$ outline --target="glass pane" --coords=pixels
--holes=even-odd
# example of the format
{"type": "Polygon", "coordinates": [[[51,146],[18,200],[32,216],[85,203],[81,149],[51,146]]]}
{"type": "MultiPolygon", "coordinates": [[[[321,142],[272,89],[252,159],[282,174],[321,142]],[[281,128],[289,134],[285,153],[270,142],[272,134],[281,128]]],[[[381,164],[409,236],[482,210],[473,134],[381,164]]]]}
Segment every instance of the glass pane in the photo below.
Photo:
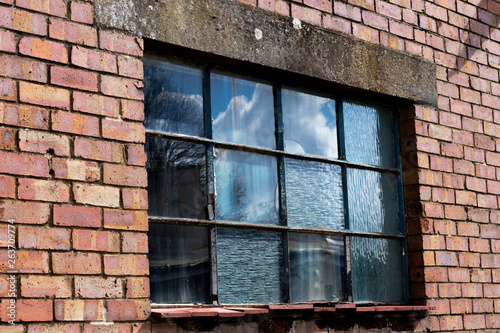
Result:
{"type": "Polygon", "coordinates": [[[338,158],[337,129],[335,101],[330,99],[290,90],[282,89],[282,101],[284,125],[285,150],[289,152],[316,155],[332,158],[338,158]]]}
{"type": "Polygon", "coordinates": [[[251,303],[278,303],[283,301],[283,251],[282,234],[277,232],[242,229],[218,228],[217,235],[217,259],[219,298],[221,304],[251,303]]]}
{"type": "Polygon", "coordinates": [[[388,109],[377,106],[377,107],[346,101],[343,104],[345,127],[345,131],[346,157],[348,161],[356,163],[367,164],[391,168],[395,168],[395,159],[392,112],[388,109]]]}
{"type": "Polygon", "coordinates": [[[275,129],[273,89],[271,85],[249,81],[234,77],[217,74],[211,74],[211,95],[213,126],[213,138],[218,141],[230,142],[274,149],[276,146],[275,129]]]}
{"type": "Polygon", "coordinates": [[[148,236],[149,248],[150,279],[151,299],[153,303],[211,303],[210,289],[209,232],[208,228],[195,226],[170,225],[159,223],[150,223],[148,236]]]}
{"type": "Polygon", "coordinates": [[[338,236],[298,233],[289,233],[289,240],[290,272],[291,302],[314,301],[337,301],[343,299],[343,295],[344,255],[344,241],[342,236],[338,236]]]}
{"type": "Polygon", "coordinates": [[[399,234],[399,208],[397,179],[397,175],[366,170],[354,169],[347,169],[348,191],[349,220],[351,230],[379,233],[392,234],[399,234]]]}
{"type": "Polygon", "coordinates": [[[397,240],[366,238],[352,237],[352,265],[353,287],[353,297],[355,302],[369,301],[380,302],[398,302],[404,300],[404,280],[402,250],[402,242],[397,240]]]}
{"type": "Polygon", "coordinates": [[[188,218],[207,219],[207,182],[206,159],[206,147],[203,145],[159,138],[147,137],[146,144],[148,179],[149,216],[158,216],[188,218]]]}
{"type": "Polygon", "coordinates": [[[279,200],[277,166],[276,158],[272,156],[231,150],[216,149],[215,169],[216,179],[216,220],[222,220],[261,224],[278,224],[279,200]]]}
{"type": "Polygon", "coordinates": [[[291,159],[285,159],[287,213],[289,226],[299,228],[311,228],[340,229],[344,228],[344,213],[342,183],[341,167],[337,165],[299,160],[291,159]]]}
{"type": "Polygon", "coordinates": [[[146,117],[144,124],[147,129],[166,132],[183,134],[204,137],[204,122],[202,70],[178,65],[154,58],[144,57],[144,80],[145,112],[146,117]]]}

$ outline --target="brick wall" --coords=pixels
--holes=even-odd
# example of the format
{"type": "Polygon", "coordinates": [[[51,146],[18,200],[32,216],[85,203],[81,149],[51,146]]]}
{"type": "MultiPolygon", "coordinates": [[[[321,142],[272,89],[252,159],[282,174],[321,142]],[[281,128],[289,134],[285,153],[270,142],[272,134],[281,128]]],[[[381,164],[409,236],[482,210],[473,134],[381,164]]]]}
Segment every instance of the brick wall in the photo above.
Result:
{"type": "MultiPolygon", "coordinates": [[[[147,206],[142,93],[142,40],[120,32],[101,30],[94,25],[93,1],[47,0],[0,0],[0,270],[1,321],[8,321],[11,281],[18,299],[16,305],[16,325],[0,326],[1,332],[150,332],[149,318],[147,244],[147,206]],[[9,274],[9,239],[15,239],[15,274],[9,274]]],[[[415,301],[437,307],[416,327],[416,331],[497,332],[500,328],[500,89],[500,3],[492,0],[394,0],[388,1],[362,0],[240,0],[245,3],[350,35],[424,58],[437,64],[438,109],[417,105],[401,113],[401,148],[405,165],[405,189],[409,248],[411,292],[415,301]]],[[[325,331],[312,324],[293,325],[295,331],[325,331]]],[[[156,328],[177,331],[175,324],[159,324],[156,328]]],[[[256,326],[241,324],[240,331],[252,331],[256,326]]],[[[373,332],[387,332],[386,327],[373,332]]]]}

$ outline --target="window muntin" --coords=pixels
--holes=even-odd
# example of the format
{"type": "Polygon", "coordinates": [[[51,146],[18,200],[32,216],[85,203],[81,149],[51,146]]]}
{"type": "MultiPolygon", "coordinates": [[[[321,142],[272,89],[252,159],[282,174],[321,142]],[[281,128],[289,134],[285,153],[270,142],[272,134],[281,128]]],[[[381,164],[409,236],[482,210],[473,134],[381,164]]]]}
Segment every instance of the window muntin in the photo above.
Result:
{"type": "MultiPolygon", "coordinates": [[[[207,195],[206,214],[197,216],[155,215],[159,210],[150,210],[151,220],[166,225],[179,222],[187,229],[200,224],[207,225],[211,233],[211,296],[215,304],[341,301],[402,301],[407,298],[403,268],[404,232],[403,228],[401,174],[398,163],[394,112],[384,107],[325,97],[245,78],[215,73],[206,68],[199,80],[203,83],[206,138],[163,131],[147,126],[147,140],[158,137],[199,146],[205,149],[206,166],[206,181],[199,183],[207,195]],[[397,269],[391,292],[370,291],[373,286],[384,287],[385,279],[392,269],[397,269]],[[251,123],[262,123],[260,113],[266,114],[263,139],[273,133],[274,146],[267,140],[258,140],[259,132],[251,123]],[[360,244],[377,244],[371,252],[359,253],[360,244]],[[359,133],[362,139],[376,142],[364,145],[354,142],[359,133]],[[378,274],[368,289],[364,285],[370,274],[378,274]],[[215,120],[225,118],[230,113],[230,121],[215,125],[215,120]],[[262,104],[262,108],[248,107],[248,102],[262,104]],[[311,131],[311,139],[301,132],[305,127],[311,131]],[[392,252],[388,255],[378,244],[384,244],[392,252]],[[363,275],[363,267],[372,267],[369,275],[363,275]],[[309,119],[318,119],[315,127],[308,123],[309,119]],[[227,91],[214,93],[214,86],[227,91]],[[256,99],[256,95],[264,96],[265,103],[256,99]],[[268,98],[272,86],[273,100],[268,98]],[[257,114],[245,114],[249,109],[257,114]],[[357,114],[364,120],[358,122],[357,114]],[[268,235],[260,240],[258,235],[268,235]],[[244,267],[246,274],[239,274],[244,267]]],[[[146,118],[154,104],[147,103],[152,91],[145,76],[146,118]]],[[[174,302],[166,302],[152,293],[152,303],[193,303],[190,299],[181,297],[174,302]]],[[[150,202],[159,200],[150,188],[150,202]]],[[[145,58],[145,73],[149,72],[149,58],[145,58]]]]}

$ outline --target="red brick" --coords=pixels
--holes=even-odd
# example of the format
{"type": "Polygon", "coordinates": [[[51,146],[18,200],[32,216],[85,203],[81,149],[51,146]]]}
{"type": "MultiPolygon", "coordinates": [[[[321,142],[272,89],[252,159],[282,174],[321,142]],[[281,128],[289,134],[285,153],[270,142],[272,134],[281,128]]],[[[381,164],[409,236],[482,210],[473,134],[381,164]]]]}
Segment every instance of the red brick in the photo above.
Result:
{"type": "Polygon", "coordinates": [[[424,203],[424,216],[429,217],[439,218],[443,218],[444,216],[444,210],[442,205],[441,204],[429,203],[424,203]]]}
{"type": "MultiPolygon", "coordinates": [[[[334,10],[335,14],[349,19],[354,21],[361,22],[361,12],[360,8],[348,5],[348,4],[338,1],[334,1],[334,10]]],[[[372,1],[372,5],[373,7],[373,3],[372,1]]]]}
{"type": "Polygon", "coordinates": [[[481,233],[481,237],[490,239],[492,238],[496,239],[500,239],[500,225],[481,225],[480,227],[481,233]]]}
{"type": "Polygon", "coordinates": [[[487,187],[488,193],[499,194],[500,194],[500,182],[491,180],[487,180],[487,187]]]}
{"type": "Polygon", "coordinates": [[[479,225],[475,223],[462,222],[458,222],[457,225],[457,229],[458,235],[462,236],[466,236],[479,237],[479,225]]]}
{"type": "Polygon", "coordinates": [[[149,266],[147,257],[144,255],[117,255],[104,255],[104,271],[106,275],[127,275],[131,276],[136,275],[149,275],[149,266]]]}
{"type": "Polygon", "coordinates": [[[464,318],[464,329],[478,329],[485,328],[485,319],[484,315],[465,315],[464,318]]]}
{"type": "Polygon", "coordinates": [[[447,237],[446,238],[446,245],[447,243],[446,250],[463,251],[469,251],[468,238],[464,237],[450,236],[447,237]]]}
{"type": "Polygon", "coordinates": [[[75,277],[75,297],[80,298],[122,298],[123,294],[121,280],[116,278],[87,277],[75,277]]]}
{"type": "Polygon", "coordinates": [[[15,53],[16,49],[16,45],[15,36],[13,32],[0,30],[0,51],[15,53]]]}
{"type": "Polygon", "coordinates": [[[452,141],[459,144],[472,146],[473,144],[474,146],[474,139],[473,134],[467,131],[463,131],[453,130],[452,133],[452,141]]]}
{"type": "Polygon", "coordinates": [[[7,198],[14,198],[15,196],[15,188],[16,190],[15,178],[6,176],[0,176],[0,197],[7,198]]]}
{"type": "Polygon", "coordinates": [[[409,39],[413,39],[413,27],[404,23],[402,23],[390,20],[389,23],[389,31],[393,34],[409,39]]]}
{"type": "Polygon", "coordinates": [[[39,38],[31,37],[23,37],[19,43],[19,52],[24,55],[62,63],[68,63],[68,55],[67,50],[64,44],[47,40],[43,40],[39,38]]]}
{"type": "Polygon", "coordinates": [[[55,228],[29,227],[22,226],[18,228],[18,243],[20,248],[33,249],[45,249],[66,250],[70,249],[70,234],[67,229],[55,228]]]}
{"type": "Polygon", "coordinates": [[[145,298],[149,297],[150,293],[150,288],[149,279],[147,278],[128,278],[126,282],[126,297],[129,298],[145,298]]]}
{"type": "Polygon", "coordinates": [[[49,87],[31,83],[25,82],[20,82],[19,87],[20,100],[27,103],[39,105],[65,109],[69,109],[70,102],[70,98],[69,91],[64,89],[49,87]]]}
{"type": "Polygon", "coordinates": [[[52,269],[54,274],[79,274],[84,275],[101,274],[101,257],[99,254],[91,253],[52,253],[52,269]]]}
{"type": "Polygon", "coordinates": [[[107,184],[136,187],[147,187],[147,172],[145,168],[141,167],[136,167],[120,165],[112,164],[104,164],[103,182],[107,184]]]}
{"type": "Polygon", "coordinates": [[[93,23],[93,18],[94,16],[93,11],[93,7],[91,4],[83,3],[72,1],[71,4],[71,20],[82,23],[91,24],[93,23]]]}
{"type": "Polygon", "coordinates": [[[466,185],[467,189],[478,192],[486,192],[486,182],[484,179],[473,177],[467,177],[466,180],[466,185]]]}
{"type": "Polygon", "coordinates": [[[354,23],[353,24],[353,35],[358,38],[362,39],[368,42],[376,43],[380,43],[379,38],[379,34],[378,30],[362,25],[354,23]]]}
{"type": "MultiPolygon", "coordinates": [[[[89,324],[84,324],[83,331],[83,333],[129,333],[130,331],[131,325],[127,323],[120,324],[118,323],[112,323],[104,324],[93,323],[89,324]]],[[[150,333],[151,329],[149,329],[149,331],[142,333],[150,333]]],[[[139,325],[141,324],[136,324],[139,325]]]]}
{"type": "Polygon", "coordinates": [[[450,301],[450,305],[451,313],[454,314],[458,314],[471,313],[473,305],[472,304],[472,300],[466,299],[453,299],[451,300],[450,301]]]}
{"type": "Polygon", "coordinates": [[[100,31],[99,39],[101,48],[109,51],[127,54],[142,57],[144,48],[142,39],[126,36],[122,34],[109,31],[100,31]]]}
{"type": "Polygon", "coordinates": [[[122,106],[122,115],[124,119],[127,119],[139,121],[143,121],[145,116],[144,111],[144,103],[142,102],[130,100],[122,100],[121,104],[122,106]]]}
{"type": "Polygon", "coordinates": [[[496,329],[500,328],[500,314],[486,314],[485,317],[486,327],[489,328],[496,328],[496,329]]]}
{"type": "Polygon", "coordinates": [[[6,76],[12,78],[35,81],[40,82],[47,82],[47,68],[45,64],[41,62],[35,61],[21,57],[4,54],[0,56],[0,76],[6,76]]]}
{"type": "Polygon", "coordinates": [[[118,117],[119,113],[119,109],[118,100],[108,97],[90,94],[79,92],[73,92],[73,106],[74,110],[100,115],[115,117],[118,117]]]}
{"type": "Polygon", "coordinates": [[[117,77],[113,76],[101,75],[101,90],[103,94],[116,97],[126,98],[139,100],[143,100],[144,96],[142,90],[143,85],[141,81],[136,80],[117,77]]]}
{"type": "Polygon", "coordinates": [[[148,227],[148,219],[147,212],[143,211],[134,211],[112,210],[104,210],[104,227],[112,229],[135,230],[146,231],[148,227]]]}
{"type": "Polygon", "coordinates": [[[496,168],[482,164],[477,164],[475,165],[476,169],[476,176],[483,178],[495,179],[496,175],[496,168]]]}
{"type": "Polygon", "coordinates": [[[56,131],[83,135],[90,136],[99,136],[99,119],[95,117],[78,114],[67,112],[55,111],[52,115],[52,129],[56,131]]]}
{"type": "Polygon", "coordinates": [[[103,321],[104,305],[102,300],[56,300],[54,303],[54,316],[56,320],[63,321],[103,321]]]}
{"type": "Polygon", "coordinates": [[[101,227],[101,208],[74,206],[62,206],[54,205],[54,224],[62,226],[71,226],[86,227],[97,228],[101,227]]]}
{"type": "Polygon", "coordinates": [[[66,67],[52,66],[50,71],[51,75],[51,83],[57,85],[85,90],[97,92],[97,74],[91,72],[74,69],[66,67]]]}
{"type": "Polygon", "coordinates": [[[487,239],[473,238],[472,237],[469,241],[470,247],[470,251],[474,252],[489,253],[491,250],[489,242],[487,239]]]}
{"type": "Polygon", "coordinates": [[[435,308],[436,309],[430,311],[430,314],[435,315],[450,314],[450,300],[446,299],[442,300],[431,300],[427,302],[427,305],[435,308]]]}
{"type": "Polygon", "coordinates": [[[380,30],[387,31],[388,31],[388,19],[381,15],[379,15],[369,11],[362,11],[362,16],[364,24],[380,30]]]}
{"type": "Polygon", "coordinates": [[[78,324],[32,324],[28,326],[28,333],[80,333],[80,328],[78,324]]]}
{"type": "Polygon", "coordinates": [[[47,35],[47,28],[46,17],[42,15],[36,14],[31,13],[24,10],[21,10],[10,7],[0,7],[0,27],[4,28],[11,29],[43,36],[47,35]]]}
{"type": "Polygon", "coordinates": [[[32,106],[26,105],[19,105],[0,103],[0,123],[24,127],[42,129],[48,129],[48,111],[44,109],[32,106]]]}
{"type": "Polygon", "coordinates": [[[133,57],[119,55],[117,59],[118,61],[118,72],[121,76],[125,76],[143,80],[144,75],[143,74],[143,65],[141,60],[133,57]]]}
{"type": "Polygon", "coordinates": [[[126,232],[122,234],[122,252],[127,253],[148,253],[148,238],[146,234],[142,233],[130,233],[126,232]]]}
{"type": "Polygon", "coordinates": [[[486,161],[488,165],[492,165],[495,166],[500,167],[500,153],[486,152],[486,161]]]}
{"type": "Polygon", "coordinates": [[[106,119],[102,119],[102,134],[104,138],[113,139],[130,142],[145,143],[145,130],[144,125],[140,123],[124,122],[116,120],[106,119]]]}
{"type": "Polygon", "coordinates": [[[123,161],[122,155],[122,145],[112,142],[92,140],[85,138],[75,138],[75,156],[91,159],[111,162],[120,163],[123,161]]]}
{"type": "Polygon", "coordinates": [[[16,6],[21,7],[28,9],[39,12],[52,15],[54,16],[65,17],[66,13],[66,8],[65,4],[63,0],[16,0],[16,6]]]}
{"type": "Polygon", "coordinates": [[[455,203],[455,195],[454,190],[447,189],[441,188],[433,188],[432,191],[432,199],[434,202],[445,203],[451,203],[451,204],[455,203]]]}
{"type": "Polygon", "coordinates": [[[488,223],[489,221],[489,211],[485,209],[481,209],[469,207],[467,211],[468,211],[468,218],[470,221],[477,222],[488,223]]]}
{"type": "Polygon", "coordinates": [[[52,161],[52,170],[54,170],[54,176],[55,178],[76,180],[88,182],[95,182],[100,180],[100,168],[97,162],[92,162],[79,160],[69,159],[54,158],[52,161]]]}
{"type": "Polygon", "coordinates": [[[33,179],[23,178],[19,180],[19,185],[18,190],[19,194],[19,198],[25,200],[45,201],[56,202],[69,202],[69,187],[65,184],[59,181],[45,180],[39,180],[33,179]]]}
{"type": "Polygon", "coordinates": [[[433,153],[438,154],[440,153],[440,145],[438,141],[433,139],[421,137],[417,137],[417,141],[416,146],[417,144],[417,150],[425,152],[433,153]]]}
{"type": "Polygon", "coordinates": [[[68,298],[72,296],[72,282],[70,277],[44,276],[35,275],[31,276],[21,276],[21,296],[28,298],[49,298],[53,297],[60,298],[68,298]]]}
{"type": "Polygon", "coordinates": [[[118,207],[120,200],[120,193],[119,189],[114,187],[80,183],[81,184],[73,184],[73,192],[75,200],[78,203],[92,205],[96,206],[113,207],[118,207]]]}
{"type": "Polygon", "coordinates": [[[311,8],[300,6],[295,4],[291,4],[291,16],[300,20],[306,22],[317,25],[321,25],[321,15],[322,13],[318,10],[311,8]]]}
{"type": "Polygon", "coordinates": [[[447,172],[453,172],[453,161],[452,159],[438,156],[432,156],[434,155],[430,156],[430,168],[434,170],[442,171],[447,172]]]}
{"type": "MultiPolygon", "coordinates": [[[[14,270],[20,273],[43,273],[47,274],[49,271],[49,265],[48,261],[49,257],[47,252],[33,251],[19,250],[15,250],[15,266],[14,270]]],[[[8,250],[0,250],[0,272],[6,273],[8,271],[13,269],[8,265],[9,255],[8,250]]]]}
{"type": "Polygon", "coordinates": [[[471,175],[475,175],[475,171],[474,164],[471,162],[463,160],[453,160],[453,170],[455,173],[471,175]]]}
{"type": "Polygon", "coordinates": [[[150,315],[150,304],[149,300],[111,300],[107,302],[107,319],[113,321],[143,321],[148,319],[150,315]]]}
{"type": "Polygon", "coordinates": [[[48,222],[50,213],[50,208],[48,204],[44,203],[28,202],[16,201],[4,200],[0,200],[0,221],[4,222],[8,222],[9,220],[14,219],[15,223],[38,224],[44,224],[48,222]]]}
{"type": "Polygon", "coordinates": [[[439,284],[438,288],[439,290],[439,297],[444,298],[455,298],[462,297],[461,287],[460,284],[452,283],[442,283],[444,284],[439,284]]]}
{"type": "Polygon", "coordinates": [[[375,9],[374,1],[372,0],[349,0],[348,3],[353,5],[361,7],[371,11],[374,11],[375,9]]]}
{"type": "Polygon", "coordinates": [[[496,209],[498,208],[498,204],[496,198],[496,196],[490,195],[488,195],[478,194],[478,207],[488,208],[492,209],[496,209]]]}
{"type": "Polygon", "coordinates": [[[500,267],[500,256],[499,256],[495,254],[481,254],[481,267],[484,268],[496,268],[500,267]]]}
{"type": "Polygon", "coordinates": [[[351,32],[351,22],[345,19],[339,17],[326,14],[323,14],[323,27],[330,29],[341,31],[345,33],[350,34],[351,32]]]}
{"type": "Polygon", "coordinates": [[[493,313],[494,311],[494,304],[493,300],[483,299],[473,299],[472,302],[473,308],[473,312],[477,313],[481,313],[488,312],[493,313]]]}
{"type": "Polygon", "coordinates": [[[120,245],[119,234],[115,232],[101,231],[90,230],[74,229],[73,232],[73,248],[76,250],[95,251],[116,252],[120,252],[120,245]]]}
{"type": "Polygon", "coordinates": [[[126,148],[127,164],[129,165],[144,166],[146,165],[147,157],[143,146],[135,146],[128,145],[126,148]]]}
{"type": "Polygon", "coordinates": [[[122,195],[123,207],[126,209],[131,209],[144,210],[148,209],[148,194],[146,190],[142,189],[131,189],[123,188],[122,191],[122,195]]]}
{"type": "Polygon", "coordinates": [[[500,297],[500,285],[498,284],[485,284],[484,287],[484,297],[491,297],[496,298],[500,297]]]}
{"type": "Polygon", "coordinates": [[[500,104],[500,97],[494,96],[488,94],[482,93],[482,105],[493,108],[496,108],[498,104],[499,106],[500,104]]]}
{"type": "Polygon", "coordinates": [[[0,149],[4,150],[8,150],[13,151],[16,147],[16,142],[17,132],[15,129],[3,127],[0,127],[0,149]]]}
{"type": "Polygon", "coordinates": [[[437,30],[437,25],[435,19],[432,18],[425,15],[419,15],[419,20],[420,24],[419,25],[423,30],[428,31],[436,32],[437,30]]]}
{"type": "Polygon", "coordinates": [[[470,276],[469,269],[465,268],[457,268],[451,267],[453,268],[448,268],[449,283],[450,282],[470,282],[470,276]]]}
{"type": "Polygon", "coordinates": [[[93,27],[75,23],[52,18],[49,18],[49,36],[52,38],[65,41],[72,43],[84,45],[94,47],[97,45],[97,30],[93,27]]]}
{"type": "Polygon", "coordinates": [[[117,63],[116,56],[108,53],[85,48],[78,46],[73,46],[71,59],[71,63],[77,66],[82,67],[93,70],[113,73],[117,73],[117,63]]]}
{"type": "MultiPolygon", "coordinates": [[[[15,318],[14,322],[18,322],[20,321],[24,322],[47,321],[53,321],[52,300],[24,299],[16,299],[15,302],[15,318]]],[[[11,299],[4,299],[1,303],[1,320],[6,322],[12,319],[8,316],[8,312],[7,306],[10,305],[11,299]]]]}
{"type": "Polygon", "coordinates": [[[441,266],[457,266],[458,262],[456,254],[453,252],[436,252],[436,265],[441,266]]]}
{"type": "Polygon", "coordinates": [[[59,156],[68,156],[70,149],[70,142],[68,136],[57,135],[46,132],[42,132],[30,130],[19,130],[19,146],[20,150],[25,151],[45,154],[46,153],[52,153],[59,156]]]}
{"type": "Polygon", "coordinates": [[[17,86],[15,81],[8,79],[0,79],[0,100],[15,101],[17,100],[17,86]]]}
{"type": "Polygon", "coordinates": [[[258,6],[261,8],[279,13],[283,15],[289,15],[290,9],[290,5],[286,2],[282,0],[262,0],[264,1],[259,1],[258,6]]]}
{"type": "Polygon", "coordinates": [[[464,220],[467,218],[467,214],[465,209],[463,207],[459,206],[454,206],[448,205],[444,207],[445,209],[445,218],[455,220],[464,220]]]}

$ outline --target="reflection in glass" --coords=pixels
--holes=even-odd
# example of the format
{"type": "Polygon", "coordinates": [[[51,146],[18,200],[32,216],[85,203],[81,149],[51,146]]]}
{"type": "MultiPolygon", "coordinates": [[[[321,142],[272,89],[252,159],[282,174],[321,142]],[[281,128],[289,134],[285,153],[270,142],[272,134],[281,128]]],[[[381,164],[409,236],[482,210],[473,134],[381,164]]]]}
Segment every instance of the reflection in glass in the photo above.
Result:
{"type": "Polygon", "coordinates": [[[314,301],[334,301],[342,300],[343,296],[343,291],[342,284],[344,272],[344,241],[342,236],[299,233],[289,233],[289,240],[290,272],[291,302],[314,301]]]}
{"type": "Polygon", "coordinates": [[[217,260],[219,299],[221,304],[254,303],[277,303],[283,301],[283,250],[282,234],[277,232],[243,229],[217,228],[217,260]]]}
{"type": "Polygon", "coordinates": [[[159,131],[197,136],[204,136],[203,88],[202,85],[202,71],[198,69],[177,65],[164,61],[149,57],[144,57],[144,80],[145,112],[146,117],[144,124],[147,129],[159,131]]]}
{"type": "Polygon", "coordinates": [[[272,156],[231,150],[216,149],[215,169],[216,189],[215,211],[217,220],[222,220],[261,224],[278,224],[279,200],[277,186],[278,186],[277,163],[276,158],[272,156]]]}
{"type": "Polygon", "coordinates": [[[342,182],[341,167],[337,165],[299,160],[291,159],[285,159],[286,181],[286,194],[288,225],[292,227],[301,228],[311,228],[340,229],[344,228],[344,215],[342,182]]]}
{"type": "Polygon", "coordinates": [[[350,228],[357,231],[391,234],[400,234],[397,176],[389,173],[382,173],[374,171],[347,168],[348,192],[348,200],[350,228]]]}
{"type": "Polygon", "coordinates": [[[211,94],[213,125],[213,138],[218,141],[230,142],[274,149],[276,146],[273,90],[271,85],[263,84],[228,76],[217,74],[211,74],[211,94]]]}
{"type": "Polygon", "coordinates": [[[388,109],[381,107],[375,107],[347,101],[344,101],[343,108],[345,125],[346,157],[348,161],[355,163],[367,164],[391,168],[395,167],[395,152],[393,130],[393,123],[392,112],[388,109]]]}
{"type": "Polygon", "coordinates": [[[284,125],[285,150],[289,152],[316,155],[332,158],[338,158],[337,132],[336,113],[334,100],[295,91],[284,89],[282,91],[282,101],[284,125]]]}
{"type": "Polygon", "coordinates": [[[150,223],[148,236],[149,248],[150,279],[151,297],[152,302],[157,304],[178,303],[211,303],[210,292],[209,232],[207,227],[172,225],[160,223],[150,223]]]}
{"type": "Polygon", "coordinates": [[[353,297],[355,302],[369,301],[382,302],[398,302],[404,300],[402,245],[401,241],[397,240],[366,238],[352,237],[352,255],[353,297]]]}
{"type": "Polygon", "coordinates": [[[148,180],[149,216],[155,216],[189,218],[207,219],[207,182],[206,159],[206,149],[204,145],[151,137],[147,136],[145,148],[148,158],[147,162],[148,180]]]}

